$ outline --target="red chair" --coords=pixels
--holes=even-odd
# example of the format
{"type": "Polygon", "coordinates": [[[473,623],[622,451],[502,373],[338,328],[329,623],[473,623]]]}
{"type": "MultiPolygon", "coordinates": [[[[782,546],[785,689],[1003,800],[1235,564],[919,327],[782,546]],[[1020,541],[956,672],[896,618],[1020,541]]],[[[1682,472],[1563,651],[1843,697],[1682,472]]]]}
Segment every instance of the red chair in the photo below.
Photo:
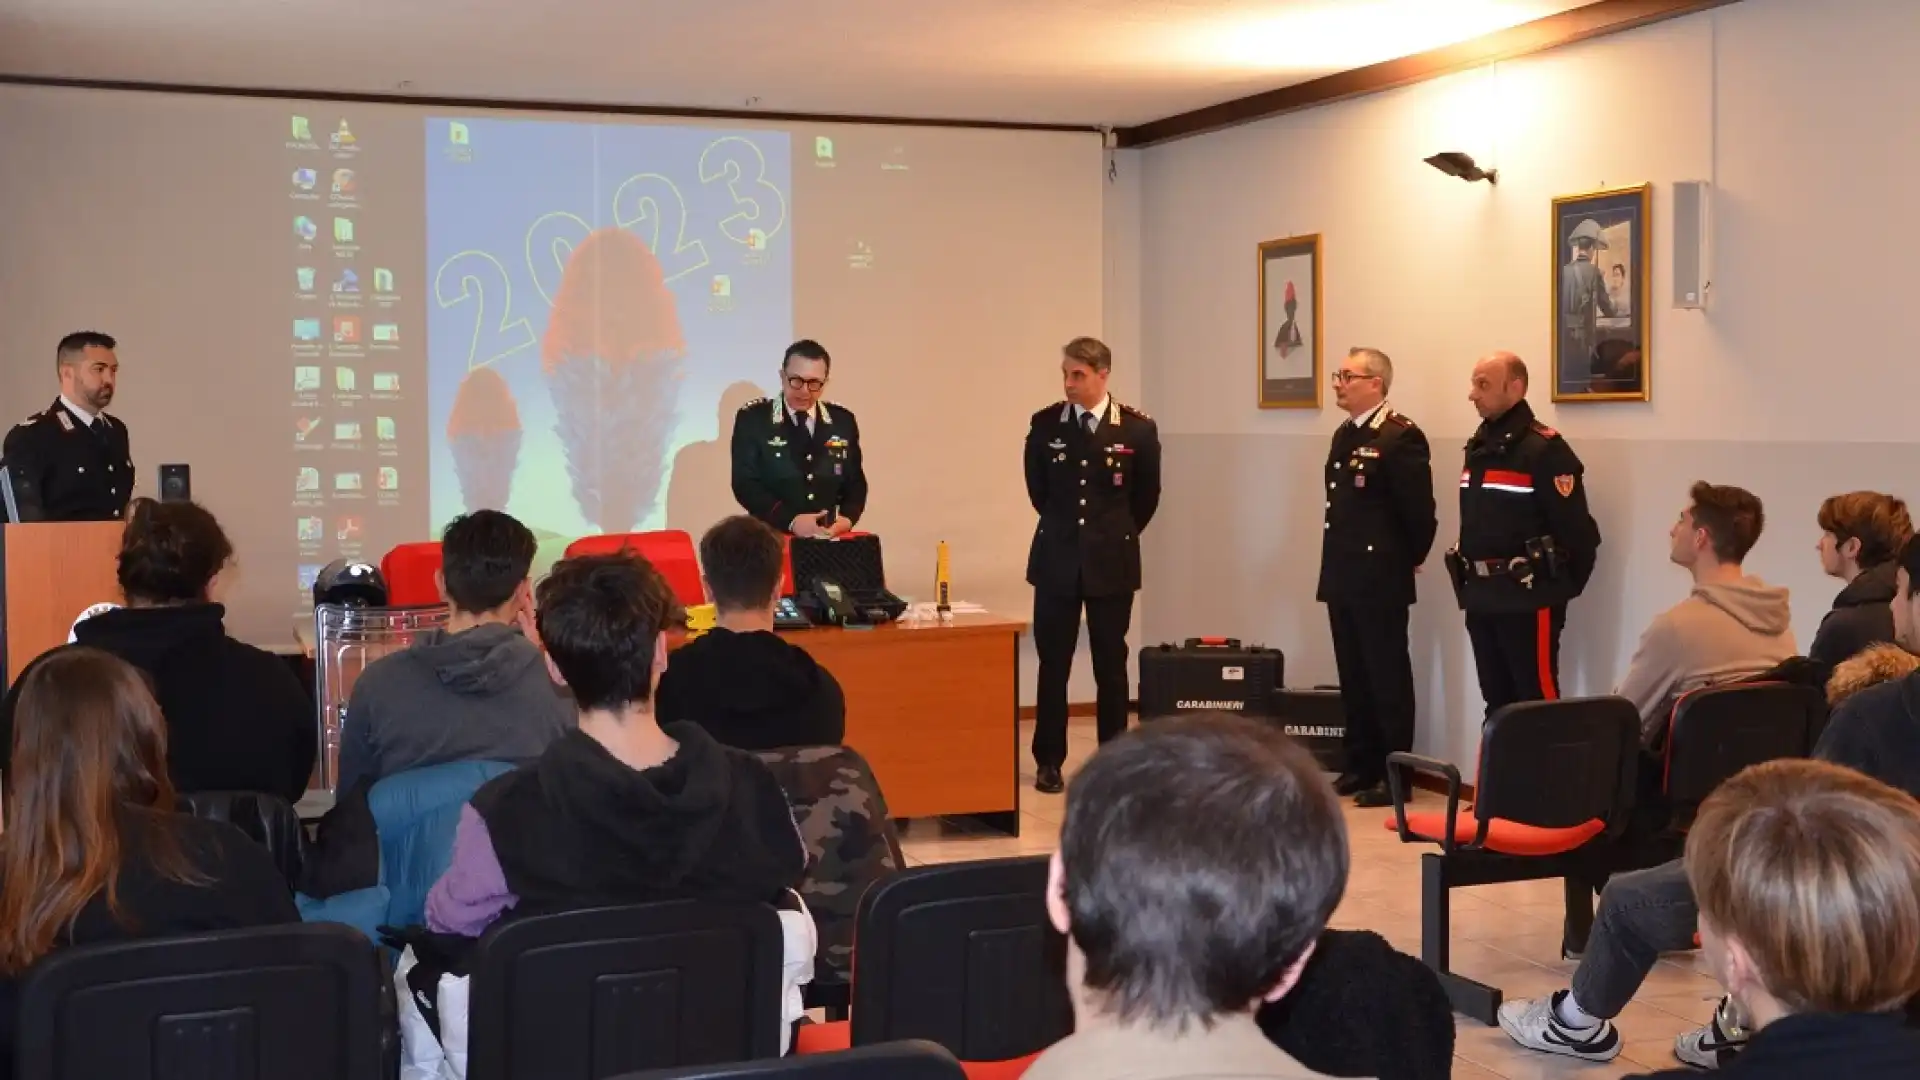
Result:
{"type": "Polygon", "coordinates": [[[679,530],[662,530],[649,532],[588,536],[576,540],[565,549],[565,557],[614,554],[630,550],[642,556],[664,576],[681,604],[689,607],[705,604],[707,599],[694,542],[687,532],[679,530]]]}
{"type": "Polygon", "coordinates": [[[441,542],[434,541],[401,544],[389,551],[382,559],[380,569],[388,590],[388,605],[395,607],[433,605],[443,603],[436,577],[443,563],[441,542]]]}

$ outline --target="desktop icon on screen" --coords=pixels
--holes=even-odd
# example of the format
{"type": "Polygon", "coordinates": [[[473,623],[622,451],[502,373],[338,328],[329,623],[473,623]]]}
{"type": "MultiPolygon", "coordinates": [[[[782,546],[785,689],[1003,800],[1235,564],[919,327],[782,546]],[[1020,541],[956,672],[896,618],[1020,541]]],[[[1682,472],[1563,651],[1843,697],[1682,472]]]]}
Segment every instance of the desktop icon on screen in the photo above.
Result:
{"type": "Polygon", "coordinates": [[[356,316],[336,316],[333,323],[333,341],[337,344],[357,344],[360,340],[359,322],[356,316]]]}
{"type": "Polygon", "coordinates": [[[298,592],[303,598],[310,599],[312,588],[324,568],[321,564],[300,564],[297,569],[297,578],[298,592]]]}
{"type": "Polygon", "coordinates": [[[317,227],[311,218],[304,216],[297,216],[294,220],[294,230],[298,238],[304,241],[312,241],[317,235],[317,227]]]}
{"type": "Polygon", "coordinates": [[[398,373],[390,372],[377,372],[373,375],[372,386],[373,392],[380,393],[398,393],[400,389],[398,373]]]}
{"type": "Polygon", "coordinates": [[[355,194],[357,187],[355,172],[351,169],[342,168],[334,170],[331,188],[333,195],[340,196],[349,196],[355,194]]]}
{"type": "Polygon", "coordinates": [[[303,517],[298,519],[297,534],[299,543],[320,543],[324,538],[324,520],[319,517],[303,517]]]}
{"type": "Polygon", "coordinates": [[[293,140],[304,142],[311,141],[312,137],[309,118],[303,116],[295,115],[290,117],[291,136],[293,140]]]}
{"type": "Polygon", "coordinates": [[[449,125],[449,140],[452,145],[459,146],[465,146],[470,144],[470,132],[468,126],[464,123],[452,121],[449,125]]]}
{"type": "Polygon", "coordinates": [[[339,278],[332,284],[332,292],[337,293],[356,294],[360,292],[359,278],[356,272],[350,268],[342,268],[339,278]]]}
{"type": "Polygon", "coordinates": [[[311,191],[317,185],[317,174],[315,170],[308,168],[295,169],[292,175],[292,184],[301,191],[311,191]]]}
{"type": "Polygon", "coordinates": [[[296,269],[296,277],[297,289],[302,292],[310,292],[315,288],[316,269],[311,267],[301,267],[296,269]]]}
{"type": "Polygon", "coordinates": [[[336,368],[336,391],[341,392],[354,392],[356,385],[356,378],[354,368],[341,366],[336,368]]]}
{"type": "Polygon", "coordinates": [[[374,290],[379,293],[391,293],[395,291],[394,282],[394,275],[390,269],[382,268],[376,268],[374,272],[374,290]]]}
{"type": "Polygon", "coordinates": [[[725,274],[718,274],[713,277],[711,285],[711,295],[715,297],[731,297],[731,283],[730,276],[725,274]]]}
{"type": "Polygon", "coordinates": [[[389,323],[374,323],[371,330],[373,342],[377,344],[399,344],[399,332],[397,324],[389,323]]]}
{"type": "Polygon", "coordinates": [[[834,144],[831,138],[823,136],[817,136],[815,140],[815,152],[817,160],[832,160],[834,156],[834,144]]]}
{"type": "Polygon", "coordinates": [[[746,245],[749,251],[756,252],[763,252],[767,249],[768,237],[764,230],[757,228],[749,228],[746,245]]]}
{"type": "Polygon", "coordinates": [[[298,318],[293,320],[293,334],[296,342],[317,342],[320,337],[320,320],[316,318],[298,318]]]}
{"type": "Polygon", "coordinates": [[[344,218],[335,218],[333,224],[333,233],[336,244],[350,244],[354,242],[355,228],[352,220],[344,218]]]}
{"type": "Polygon", "coordinates": [[[378,439],[384,442],[396,441],[397,437],[395,420],[391,417],[379,416],[376,419],[376,431],[378,439]]]}
{"type": "Polygon", "coordinates": [[[362,518],[355,516],[345,516],[338,519],[336,531],[336,540],[342,543],[349,543],[361,540],[364,527],[362,518]]]}
{"type": "Polygon", "coordinates": [[[309,392],[318,390],[321,382],[321,369],[317,366],[299,366],[294,369],[294,392],[309,392]]]}
{"type": "Polygon", "coordinates": [[[321,425],[321,417],[317,415],[306,415],[295,418],[296,442],[305,442],[309,435],[321,425]]]}
{"type": "Polygon", "coordinates": [[[357,138],[351,130],[346,119],[342,118],[339,124],[338,130],[333,133],[330,138],[331,145],[335,150],[357,145],[357,138]]]}
{"type": "Polygon", "coordinates": [[[390,492],[397,491],[399,486],[398,471],[396,467],[388,466],[383,466],[378,469],[377,483],[379,491],[390,492]]]}
{"type": "Polygon", "coordinates": [[[362,431],[361,424],[357,421],[337,421],[334,426],[333,438],[337,441],[347,442],[358,441],[362,439],[362,431]]]}
{"type": "Polygon", "coordinates": [[[307,466],[298,468],[296,479],[296,492],[308,492],[320,490],[320,476],[319,471],[316,467],[307,466]]]}
{"type": "Polygon", "coordinates": [[[356,471],[336,473],[334,479],[334,490],[338,492],[358,491],[362,490],[362,481],[361,474],[356,471]]]}

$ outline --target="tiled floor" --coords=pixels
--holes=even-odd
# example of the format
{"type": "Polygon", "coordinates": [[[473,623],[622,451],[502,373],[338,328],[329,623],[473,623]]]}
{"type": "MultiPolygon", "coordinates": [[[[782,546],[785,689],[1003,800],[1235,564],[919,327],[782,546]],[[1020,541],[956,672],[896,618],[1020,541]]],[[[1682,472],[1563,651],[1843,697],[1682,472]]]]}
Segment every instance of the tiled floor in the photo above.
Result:
{"type": "MultiPolygon", "coordinates": [[[[1673,1037],[1707,1020],[1720,993],[1716,984],[1696,967],[1693,954],[1679,954],[1663,960],[1618,1021],[1627,1045],[1615,1063],[1595,1065],[1521,1051],[1499,1029],[1459,1018],[1454,1077],[1527,1079],[1550,1077],[1609,1078],[1677,1066],[1670,1053],[1673,1037]]],[[[1540,995],[1565,986],[1575,964],[1559,960],[1561,894],[1558,880],[1456,890],[1453,896],[1453,968],[1499,988],[1510,998],[1540,995]]],[[[1334,927],[1374,930],[1407,954],[1419,954],[1419,845],[1404,845],[1381,825],[1391,811],[1347,810],[1353,856],[1347,895],[1333,917],[1334,927]]],[[[1022,831],[1018,838],[969,835],[969,830],[940,822],[914,821],[902,841],[910,865],[1050,852],[1056,844],[1063,807],[1063,796],[1039,794],[1032,789],[1031,761],[1022,763],[1022,831]]],[[[1096,741],[1091,721],[1075,723],[1070,731],[1068,775],[1093,751],[1096,741]]],[[[1023,725],[1021,746],[1030,744],[1030,725],[1023,725]]]]}

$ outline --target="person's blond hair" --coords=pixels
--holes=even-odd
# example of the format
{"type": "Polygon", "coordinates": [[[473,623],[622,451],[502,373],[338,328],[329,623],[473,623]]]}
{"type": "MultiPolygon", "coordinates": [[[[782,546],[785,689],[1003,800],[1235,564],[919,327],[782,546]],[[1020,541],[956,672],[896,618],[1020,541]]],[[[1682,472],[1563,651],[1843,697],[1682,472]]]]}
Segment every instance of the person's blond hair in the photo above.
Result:
{"type": "Polygon", "coordinates": [[[1781,760],[1750,767],[1723,784],[1702,805],[1686,844],[1686,865],[1702,918],[1721,936],[1736,939],[1751,958],[1767,992],[1791,1012],[1868,1013],[1899,1009],[1920,991],[1920,804],[1912,796],[1850,769],[1814,760],[1781,760]]]}

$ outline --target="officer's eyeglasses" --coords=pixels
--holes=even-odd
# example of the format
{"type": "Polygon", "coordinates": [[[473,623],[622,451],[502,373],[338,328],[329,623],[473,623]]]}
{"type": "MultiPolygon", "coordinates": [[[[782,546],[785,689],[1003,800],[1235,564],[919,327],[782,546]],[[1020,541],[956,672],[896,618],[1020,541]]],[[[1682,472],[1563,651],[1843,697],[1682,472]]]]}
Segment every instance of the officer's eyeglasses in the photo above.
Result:
{"type": "Polygon", "coordinates": [[[1379,378],[1380,376],[1371,374],[1342,371],[1336,371],[1330,377],[1331,383],[1337,386],[1357,380],[1379,378]]]}
{"type": "Polygon", "coordinates": [[[794,376],[787,376],[785,380],[787,387],[797,390],[803,389],[813,392],[818,392],[824,388],[825,380],[821,379],[805,378],[794,376]]]}

